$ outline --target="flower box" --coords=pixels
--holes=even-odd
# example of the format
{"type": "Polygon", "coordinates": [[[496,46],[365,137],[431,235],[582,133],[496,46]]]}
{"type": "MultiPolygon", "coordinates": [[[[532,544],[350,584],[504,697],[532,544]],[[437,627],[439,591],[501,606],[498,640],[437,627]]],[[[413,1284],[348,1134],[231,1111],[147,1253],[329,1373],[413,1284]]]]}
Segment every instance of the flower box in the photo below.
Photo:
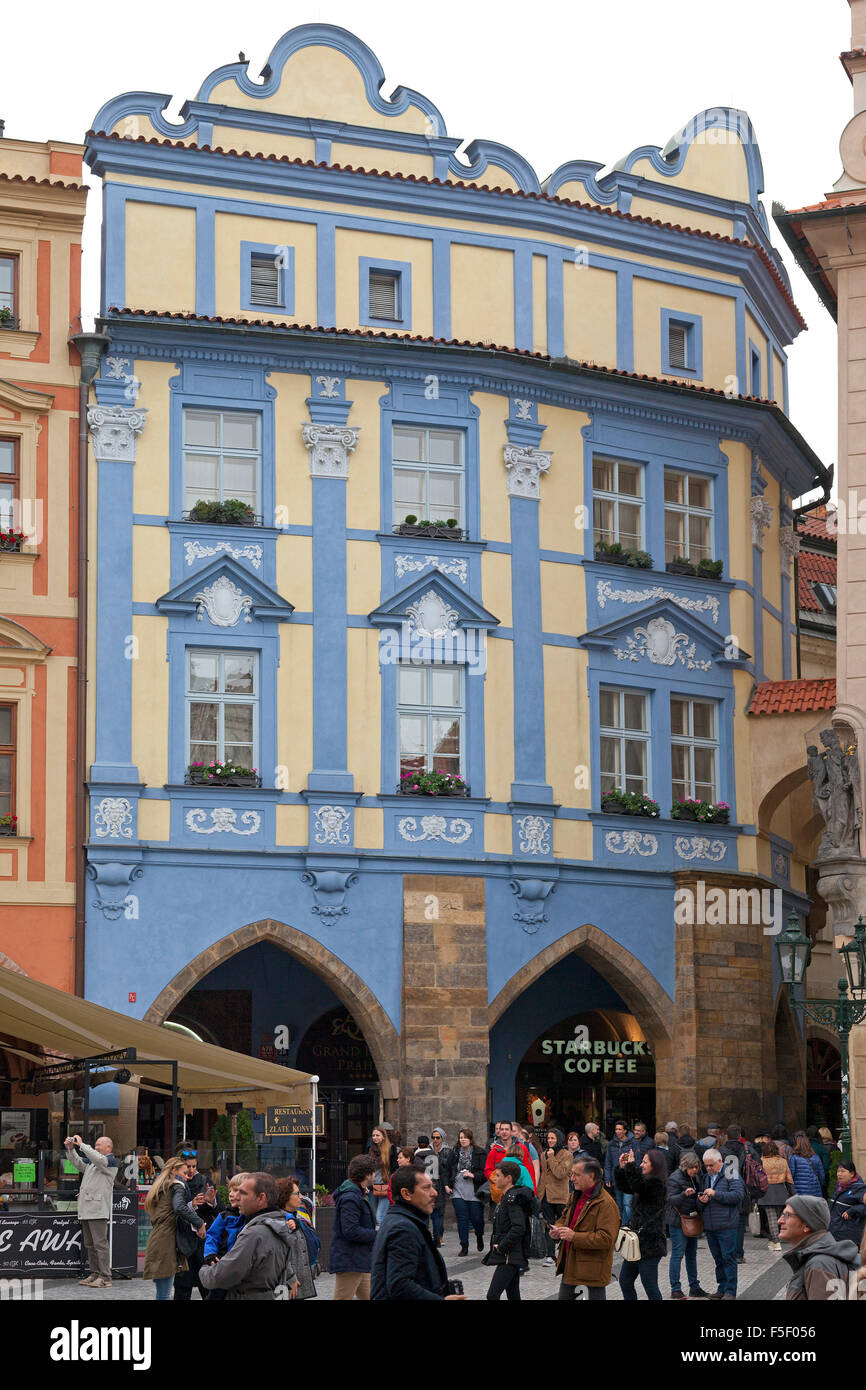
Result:
{"type": "Polygon", "coordinates": [[[689,798],[675,803],[671,809],[671,819],[681,820],[706,824],[729,824],[730,808],[726,803],[710,803],[706,801],[689,798]]]}
{"type": "Polygon", "coordinates": [[[227,499],[220,502],[201,499],[188,511],[183,513],[183,520],[204,524],[238,525],[247,527],[262,526],[263,518],[253,512],[252,508],[238,499],[227,499]]]}
{"type": "Polygon", "coordinates": [[[394,526],[394,533],[400,536],[427,539],[463,540],[465,536],[464,530],[458,526],[455,519],[452,524],[446,523],[437,523],[415,520],[411,522],[407,520],[394,526]]]}
{"type": "Polygon", "coordinates": [[[680,561],[677,560],[666,563],[666,573],[695,577],[698,575],[697,567],[687,561],[680,561]]]}
{"type": "Polygon", "coordinates": [[[612,793],[606,793],[601,796],[601,808],[603,813],[608,814],[629,815],[650,818],[656,818],[660,815],[658,804],[650,798],[632,793],[623,793],[618,788],[612,793]]]}
{"type": "Polygon", "coordinates": [[[256,769],[250,769],[229,763],[214,763],[207,765],[200,763],[189,764],[185,776],[185,785],[229,787],[261,787],[262,781],[256,769]]]}
{"type": "Polygon", "coordinates": [[[0,310],[0,330],[18,330],[20,325],[19,317],[13,316],[9,310],[0,310]]]}
{"type": "Polygon", "coordinates": [[[594,558],[598,561],[619,565],[627,565],[629,562],[629,555],[625,552],[606,552],[596,549],[594,558]]]}
{"type": "Polygon", "coordinates": [[[0,823],[0,835],[7,836],[15,836],[18,834],[17,817],[13,816],[9,817],[4,817],[0,823]]]}
{"type": "Polygon", "coordinates": [[[27,542],[27,534],[22,532],[13,530],[4,530],[0,529],[0,552],[13,553],[19,553],[23,544],[27,542]]]}
{"type": "Polygon", "coordinates": [[[623,548],[618,542],[612,543],[598,542],[594,550],[594,557],[598,561],[644,569],[652,569],[652,558],[646,551],[623,548]]]}
{"type": "Polygon", "coordinates": [[[471,794],[468,785],[460,778],[447,773],[426,772],[417,774],[403,773],[396,791],[400,794],[411,796],[452,797],[467,797],[471,794]]]}

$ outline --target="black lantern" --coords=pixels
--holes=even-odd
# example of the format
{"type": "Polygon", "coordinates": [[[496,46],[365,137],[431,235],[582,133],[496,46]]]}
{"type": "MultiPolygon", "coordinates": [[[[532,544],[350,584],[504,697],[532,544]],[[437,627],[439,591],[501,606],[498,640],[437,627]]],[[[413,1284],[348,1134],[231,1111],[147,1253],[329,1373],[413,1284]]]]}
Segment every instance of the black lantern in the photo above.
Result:
{"type": "Polygon", "coordinates": [[[789,988],[803,983],[811,956],[811,941],[801,930],[799,917],[795,910],[789,914],[787,929],[777,939],[775,944],[782,980],[789,988]]]}
{"type": "Polygon", "coordinates": [[[866,988],[866,926],[861,915],[858,920],[853,937],[843,946],[838,949],[844,963],[850,989],[852,994],[856,994],[866,988]]]}

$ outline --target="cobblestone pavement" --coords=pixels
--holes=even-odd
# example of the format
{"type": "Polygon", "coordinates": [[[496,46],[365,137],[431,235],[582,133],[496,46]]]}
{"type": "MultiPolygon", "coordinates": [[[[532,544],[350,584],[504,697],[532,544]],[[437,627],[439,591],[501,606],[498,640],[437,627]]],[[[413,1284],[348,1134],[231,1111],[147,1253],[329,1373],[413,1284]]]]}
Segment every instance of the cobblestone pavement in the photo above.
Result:
{"type": "MultiPolygon", "coordinates": [[[[745,1301],[784,1299],[785,1288],[790,1272],[779,1253],[768,1249],[766,1238],[747,1235],[745,1245],[746,1263],[739,1266],[738,1298],[745,1301]]],[[[110,1289],[84,1289],[73,1280],[44,1280],[43,1295],[46,1300],[91,1302],[113,1300],[123,1301],[154,1300],[156,1286],[150,1281],[136,1278],[115,1281],[110,1289]]],[[[453,1228],[448,1229],[443,1249],[450,1277],[462,1279],[467,1299],[484,1300],[492,1272],[481,1263],[482,1255],[473,1250],[468,1257],[459,1258],[456,1235],[453,1228]]],[[[552,1267],[533,1261],[528,1272],[520,1281],[523,1300],[549,1300],[556,1299],[559,1283],[552,1267]]],[[[705,1241],[700,1239],[698,1251],[698,1270],[701,1284],[709,1293],[716,1289],[714,1265],[705,1241]]],[[[317,1282],[319,1300],[329,1301],[333,1298],[334,1277],[323,1273],[317,1282]]],[[[660,1288],[665,1299],[669,1299],[670,1287],[668,1276],[669,1260],[665,1257],[660,1266],[660,1288]]],[[[612,1282],[607,1291],[608,1301],[621,1301],[622,1297],[618,1282],[612,1282]]],[[[637,1289],[639,1299],[646,1297],[638,1280],[637,1289]]],[[[621,1262],[617,1256],[614,1266],[615,1277],[621,1262]]]]}

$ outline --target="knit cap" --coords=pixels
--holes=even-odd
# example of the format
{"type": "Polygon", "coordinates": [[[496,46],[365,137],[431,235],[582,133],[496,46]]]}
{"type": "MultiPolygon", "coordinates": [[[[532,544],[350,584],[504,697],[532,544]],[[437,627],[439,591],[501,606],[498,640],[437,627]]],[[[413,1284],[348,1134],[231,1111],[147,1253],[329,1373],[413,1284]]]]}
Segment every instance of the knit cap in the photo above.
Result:
{"type": "Polygon", "coordinates": [[[822,1198],[810,1195],[799,1194],[788,1197],[787,1204],[794,1212],[813,1232],[829,1230],[830,1220],[830,1213],[828,1203],[822,1198]]]}

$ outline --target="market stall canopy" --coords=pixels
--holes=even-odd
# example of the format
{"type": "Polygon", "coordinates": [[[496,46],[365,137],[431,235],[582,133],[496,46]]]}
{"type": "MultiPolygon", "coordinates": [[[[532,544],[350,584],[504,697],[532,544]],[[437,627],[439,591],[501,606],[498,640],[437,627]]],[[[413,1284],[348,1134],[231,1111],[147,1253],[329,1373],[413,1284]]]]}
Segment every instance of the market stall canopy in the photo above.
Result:
{"type": "MultiPolygon", "coordinates": [[[[309,1105],[311,1075],[190,1038],[172,1030],[119,1013],[47,985],[5,967],[0,967],[0,1035],[73,1058],[94,1056],[124,1048],[135,1048],[139,1057],[148,1061],[141,1074],[158,1079],[156,1084],[147,1083],[147,1088],[171,1093],[171,1061],[178,1064],[178,1091],[185,1109],[212,1108],[224,1113],[227,1103],[238,1102],[248,1109],[264,1110],[268,1106],[309,1105]]],[[[57,1057],[33,1057],[35,1063],[57,1062],[57,1057]]],[[[132,1062],[131,1068],[135,1074],[139,1064],[132,1062]]]]}

